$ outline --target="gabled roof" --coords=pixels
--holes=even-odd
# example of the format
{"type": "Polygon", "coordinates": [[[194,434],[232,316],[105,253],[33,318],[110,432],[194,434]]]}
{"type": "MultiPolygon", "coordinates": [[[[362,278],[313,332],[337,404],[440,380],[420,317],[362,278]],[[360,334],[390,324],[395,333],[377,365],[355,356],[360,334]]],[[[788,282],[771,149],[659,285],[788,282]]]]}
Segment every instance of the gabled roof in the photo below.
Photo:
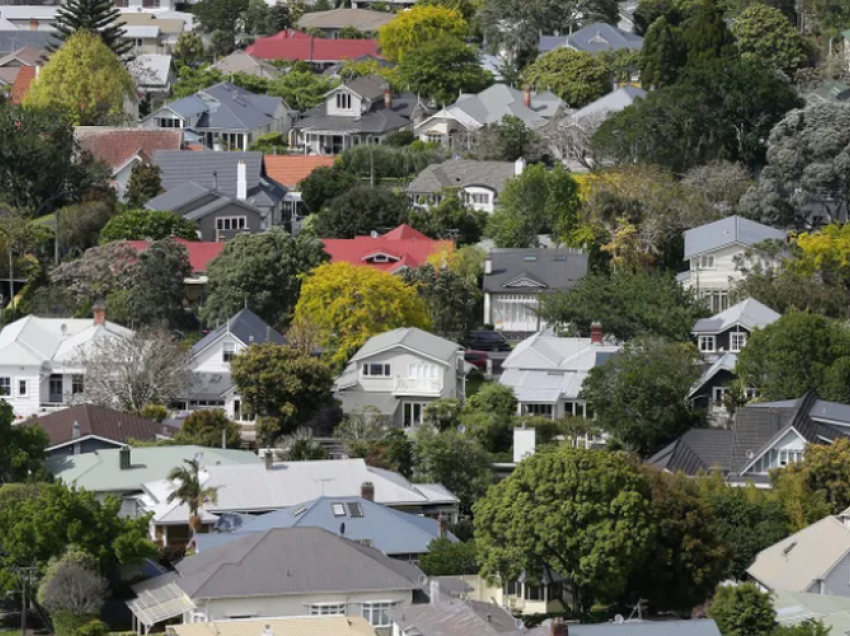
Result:
{"type": "Polygon", "coordinates": [[[297,22],[297,26],[304,31],[310,28],[327,29],[342,29],[346,27],[352,27],[363,32],[374,32],[395,18],[395,14],[382,11],[374,11],[363,9],[339,8],[331,10],[305,13],[297,22]]]}
{"type": "Polygon", "coordinates": [[[270,342],[279,345],[286,344],[286,340],[281,334],[271,327],[249,309],[245,308],[234,315],[225,323],[209,333],[192,347],[192,354],[196,355],[228,332],[246,346],[270,342]]]}
{"type": "Polygon", "coordinates": [[[126,444],[129,440],[154,441],[162,431],[162,426],[156,422],[139,416],[96,405],[86,404],[64,409],[27,420],[20,425],[25,426],[39,426],[47,435],[49,439],[48,450],[75,440],[93,436],[114,442],[118,445],[126,444]],[[75,424],[79,425],[79,438],[74,437],[75,424]]]}
{"type": "Polygon", "coordinates": [[[331,262],[345,262],[358,266],[367,266],[383,271],[393,273],[400,269],[413,268],[426,264],[429,256],[451,243],[447,241],[434,240],[408,226],[404,225],[383,235],[375,237],[367,236],[359,236],[352,239],[323,239],[324,249],[331,258],[331,262]],[[385,255],[390,259],[383,262],[373,260],[379,255],[385,255]]]}
{"type": "Polygon", "coordinates": [[[307,177],[318,167],[331,167],[334,163],[334,157],[330,156],[310,155],[265,155],[265,165],[268,176],[272,179],[291,190],[295,190],[300,182],[307,177]]]}
{"type": "Polygon", "coordinates": [[[332,90],[331,93],[338,91],[341,89],[347,89],[365,99],[373,102],[382,98],[389,86],[383,78],[377,75],[370,75],[368,76],[362,76],[347,80],[340,86],[332,90]]]}
{"type": "MultiPolygon", "coordinates": [[[[187,250],[190,264],[195,275],[206,273],[208,271],[209,263],[217,257],[224,248],[225,243],[221,242],[213,242],[191,241],[180,238],[175,238],[174,241],[184,246],[187,250]]],[[[140,240],[138,241],[128,241],[126,243],[138,251],[144,251],[150,248],[151,241],[140,240]]]]}
{"type": "Polygon", "coordinates": [[[764,550],[757,555],[752,565],[747,569],[747,573],[770,590],[776,589],[797,592],[819,591],[811,587],[829,575],[837,564],[850,550],[850,528],[835,517],[828,516],[800,531],[764,550]]]}
{"type": "Polygon", "coordinates": [[[672,620],[654,621],[628,620],[622,624],[612,623],[577,625],[570,625],[569,632],[571,636],[721,636],[721,633],[714,620],[708,619],[693,619],[689,620],[672,620]]]}
{"type": "MultiPolygon", "coordinates": [[[[414,634],[422,636],[548,636],[550,632],[549,625],[543,624],[530,630],[525,628],[508,610],[495,604],[478,601],[447,600],[442,602],[416,605],[391,609],[387,613],[401,628],[405,634],[414,634]]],[[[570,634],[573,628],[571,624],[570,634]]]]}
{"type": "MultiPolygon", "coordinates": [[[[197,117],[197,122],[191,125],[191,129],[210,129],[253,130],[274,123],[277,111],[282,106],[290,110],[282,98],[255,94],[228,82],[222,82],[213,86],[206,88],[191,96],[168,103],[165,107],[184,118],[197,117]]],[[[157,115],[157,110],[149,118],[157,115]]]]}
{"type": "MultiPolygon", "coordinates": [[[[491,273],[483,275],[483,290],[488,293],[523,293],[524,289],[505,286],[523,272],[545,285],[547,291],[567,291],[575,287],[588,272],[588,255],[578,249],[554,249],[539,248],[535,249],[494,249],[487,253],[492,263],[491,273]]],[[[539,285],[535,285],[527,291],[534,293],[541,291],[539,285]]]]}
{"type": "Polygon", "coordinates": [[[95,126],[77,126],[75,130],[75,136],[82,149],[91,153],[93,157],[105,163],[114,173],[127,165],[128,161],[137,156],[150,158],[156,150],[180,150],[183,139],[183,131],[179,129],[155,129],[95,126]]]}
{"type": "MultiPolygon", "coordinates": [[[[440,525],[438,520],[395,510],[359,497],[322,497],[311,501],[250,519],[240,527],[230,532],[218,532],[199,535],[197,541],[200,552],[238,539],[243,536],[277,528],[308,527],[320,528],[343,537],[348,540],[363,543],[391,556],[427,553],[431,542],[440,537],[440,525]]],[[[455,541],[455,537],[449,534],[448,539],[455,541]]]]}
{"type": "Polygon", "coordinates": [[[466,160],[458,159],[439,164],[431,164],[421,171],[413,181],[406,188],[407,192],[414,195],[422,193],[435,193],[447,187],[459,187],[480,186],[490,189],[498,195],[503,191],[509,179],[516,177],[517,167],[514,162],[466,160]]]}
{"type": "Polygon", "coordinates": [[[777,615],[777,620],[780,624],[788,626],[807,622],[815,618],[823,623],[826,628],[831,629],[830,634],[837,635],[845,635],[850,632],[850,598],[827,594],[792,592],[781,590],[773,590],[772,602],[777,615]]]}
{"type": "MultiPolygon", "coordinates": [[[[5,67],[10,65],[19,66],[35,66],[45,63],[45,57],[43,52],[31,46],[24,46],[5,56],[0,58],[0,67],[5,67]]],[[[0,11],[1,16],[3,11],[0,11]]]]}
{"type": "Polygon", "coordinates": [[[594,53],[599,53],[605,51],[629,50],[638,51],[642,48],[643,38],[638,35],[621,30],[607,23],[598,22],[589,25],[567,36],[565,45],[579,51],[594,53]]]}
{"type": "Polygon", "coordinates": [[[399,328],[371,337],[357,352],[350,360],[355,361],[367,358],[379,352],[398,347],[402,347],[442,361],[449,362],[453,359],[461,347],[456,343],[414,327],[399,328]]]}
{"type": "Polygon", "coordinates": [[[278,77],[283,75],[283,70],[250,55],[243,50],[238,50],[221,59],[212,66],[226,75],[236,73],[245,73],[259,77],[270,78],[278,77]]]}
{"type": "Polygon", "coordinates": [[[12,104],[17,105],[22,104],[28,92],[33,81],[35,81],[38,67],[34,66],[22,66],[18,72],[11,89],[9,98],[12,104]]]}
{"type": "Polygon", "coordinates": [[[363,616],[297,616],[277,618],[266,618],[251,620],[228,620],[168,625],[168,630],[179,636],[261,636],[266,629],[274,636],[374,636],[375,630],[363,616]]]}
{"type": "Polygon", "coordinates": [[[772,239],[785,241],[787,237],[785,232],[738,216],[732,216],[685,231],[685,240],[684,259],[688,260],[697,255],[717,250],[732,245],[738,245],[749,247],[766,240],[772,239]]]}
{"type": "Polygon", "coordinates": [[[573,123],[580,124],[583,119],[590,117],[603,117],[609,114],[619,112],[631,105],[637,100],[646,98],[647,93],[644,89],[631,85],[627,85],[607,94],[579,109],[573,112],[570,116],[573,123]]]}
{"type": "Polygon", "coordinates": [[[128,63],[127,67],[136,83],[137,87],[166,87],[169,83],[172,65],[172,56],[164,54],[142,54],[136,56],[132,61],[128,63]]]}
{"type": "Polygon", "coordinates": [[[704,385],[722,371],[726,371],[734,374],[737,362],[737,353],[733,352],[725,352],[712,363],[709,367],[705,369],[699,380],[695,383],[688,397],[693,397],[704,385]]]}
{"type": "Polygon", "coordinates": [[[711,317],[698,320],[692,330],[692,334],[719,334],[737,325],[741,326],[751,332],[756,328],[761,329],[780,319],[781,315],[753,298],[749,298],[711,317]]]}
{"type": "Polygon", "coordinates": [[[377,41],[373,39],[352,40],[344,39],[328,39],[315,37],[299,32],[290,30],[281,32],[275,35],[263,38],[259,38],[247,48],[247,53],[255,57],[268,60],[283,59],[294,61],[333,62],[356,58],[366,55],[377,55],[377,41]]]}
{"type": "Polygon", "coordinates": [[[688,475],[695,475],[701,471],[719,470],[724,474],[729,472],[731,464],[731,447],[734,442],[735,432],[731,430],[714,428],[706,429],[692,429],[658,452],[648,460],[649,464],[661,470],[666,470],[670,472],[682,472],[688,475]]]}

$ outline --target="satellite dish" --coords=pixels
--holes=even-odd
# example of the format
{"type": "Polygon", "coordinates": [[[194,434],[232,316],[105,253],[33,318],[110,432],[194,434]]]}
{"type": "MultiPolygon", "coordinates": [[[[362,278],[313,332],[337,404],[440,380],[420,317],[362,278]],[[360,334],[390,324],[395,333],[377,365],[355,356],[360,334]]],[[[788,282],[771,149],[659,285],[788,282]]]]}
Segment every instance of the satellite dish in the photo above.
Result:
{"type": "Polygon", "coordinates": [[[420,574],[418,577],[417,582],[418,580],[419,585],[424,587],[428,582],[428,578],[425,574],[420,574]]]}
{"type": "Polygon", "coordinates": [[[377,238],[378,238],[379,235],[377,231],[376,230],[372,230],[370,233],[370,237],[374,239],[377,238]]]}
{"type": "Polygon", "coordinates": [[[465,425],[461,424],[462,425],[459,425],[457,430],[461,433],[465,433],[466,431],[466,429],[465,425]]]}
{"type": "Polygon", "coordinates": [[[754,452],[751,450],[747,450],[746,453],[746,457],[749,459],[753,459],[755,456],[754,452]]]}
{"type": "Polygon", "coordinates": [[[525,625],[521,619],[516,619],[515,622],[515,627],[517,631],[524,631],[525,629],[525,625]]]}
{"type": "Polygon", "coordinates": [[[621,614],[617,614],[614,618],[614,623],[618,624],[622,624],[625,622],[625,618],[621,614]]]}

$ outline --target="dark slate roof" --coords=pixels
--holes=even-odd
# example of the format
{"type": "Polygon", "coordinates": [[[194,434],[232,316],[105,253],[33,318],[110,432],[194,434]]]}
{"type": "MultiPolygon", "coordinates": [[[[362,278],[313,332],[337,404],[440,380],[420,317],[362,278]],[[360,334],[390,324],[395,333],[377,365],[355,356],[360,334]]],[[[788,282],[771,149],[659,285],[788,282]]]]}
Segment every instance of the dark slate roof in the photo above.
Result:
{"type": "Polygon", "coordinates": [[[374,101],[383,98],[387,84],[383,79],[377,76],[362,76],[345,82],[344,86],[367,100],[374,101]]]}
{"type": "Polygon", "coordinates": [[[37,425],[46,433],[49,439],[48,448],[65,444],[73,440],[74,423],[79,425],[79,438],[95,436],[115,442],[116,446],[124,445],[131,439],[146,441],[155,440],[162,431],[162,426],[154,421],[135,415],[100,406],[87,404],[72,407],[37,417],[26,421],[21,425],[37,425]]]}
{"type": "Polygon", "coordinates": [[[347,84],[355,92],[372,101],[370,110],[357,117],[349,116],[328,115],[326,101],[308,111],[303,119],[295,124],[294,128],[300,130],[323,130],[356,133],[369,133],[380,134],[396,130],[410,124],[413,113],[420,104],[417,96],[410,92],[392,95],[392,108],[386,109],[382,96],[383,94],[383,82],[370,77],[354,79],[347,84]]]}
{"type": "Polygon", "coordinates": [[[425,194],[435,193],[447,187],[483,186],[492,190],[498,194],[502,192],[508,180],[516,176],[516,166],[513,162],[493,161],[459,160],[453,160],[442,164],[432,164],[426,167],[407,187],[407,192],[414,194],[425,194]]]}
{"type": "Polygon", "coordinates": [[[45,50],[47,46],[55,41],[54,32],[44,31],[14,30],[0,31],[0,54],[6,54],[11,53],[25,46],[32,47],[39,50],[45,50]]]}
{"type": "Polygon", "coordinates": [[[483,291],[491,293],[515,293],[549,291],[568,291],[574,288],[588,272],[588,255],[580,250],[572,249],[539,249],[493,249],[487,254],[492,263],[491,273],[483,276],[483,291]],[[532,289],[508,286],[522,276],[537,281],[544,286],[532,289]]]}
{"type": "Polygon", "coordinates": [[[289,109],[282,98],[255,94],[228,82],[222,82],[198,92],[197,94],[169,103],[165,106],[184,118],[199,116],[198,122],[190,127],[194,129],[203,129],[252,130],[273,123],[277,109],[282,105],[289,109]]]}
{"type": "Polygon", "coordinates": [[[689,475],[693,475],[700,471],[708,471],[714,469],[721,470],[725,475],[730,470],[731,460],[731,447],[734,441],[735,432],[731,430],[712,428],[706,429],[692,429],[649,459],[649,463],[659,469],[674,472],[681,471],[689,475]]]}
{"type": "Polygon", "coordinates": [[[287,342],[284,337],[249,309],[245,308],[233,316],[224,324],[209,333],[192,347],[192,353],[197,354],[227,333],[231,334],[247,346],[269,342],[281,345],[287,342]]]}

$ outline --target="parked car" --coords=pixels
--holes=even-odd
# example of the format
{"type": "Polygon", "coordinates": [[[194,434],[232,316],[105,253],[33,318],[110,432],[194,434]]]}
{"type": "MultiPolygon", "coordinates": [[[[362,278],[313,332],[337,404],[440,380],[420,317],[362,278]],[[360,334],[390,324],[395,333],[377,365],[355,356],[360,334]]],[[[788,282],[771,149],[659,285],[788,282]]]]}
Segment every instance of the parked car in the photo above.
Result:
{"type": "Polygon", "coordinates": [[[487,369],[488,355],[486,351],[474,350],[467,350],[464,354],[464,360],[478,369],[484,371],[487,369]]]}
{"type": "Polygon", "coordinates": [[[484,330],[480,331],[472,331],[463,343],[466,349],[481,351],[508,351],[511,349],[510,345],[501,333],[495,331],[484,330]]]}

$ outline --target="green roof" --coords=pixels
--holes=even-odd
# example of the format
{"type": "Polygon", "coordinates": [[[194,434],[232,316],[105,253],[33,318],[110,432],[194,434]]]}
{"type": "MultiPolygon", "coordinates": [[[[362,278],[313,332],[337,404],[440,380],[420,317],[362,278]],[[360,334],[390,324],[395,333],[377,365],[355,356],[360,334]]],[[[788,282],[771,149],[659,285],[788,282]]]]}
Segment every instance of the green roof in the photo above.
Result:
{"type": "Polygon", "coordinates": [[[164,479],[172,468],[182,465],[184,460],[189,460],[201,454],[201,466],[257,463],[261,461],[253,452],[188,445],[184,446],[138,447],[131,449],[131,467],[121,470],[119,448],[47,459],[47,467],[56,478],[84,489],[99,492],[140,490],[143,483],[164,479]]]}
{"type": "Polygon", "coordinates": [[[777,619],[781,624],[788,625],[798,624],[810,619],[821,620],[825,626],[833,628],[830,633],[835,635],[840,636],[850,631],[850,598],[809,593],[800,593],[777,590],[774,593],[774,608],[777,614],[777,619]]]}

